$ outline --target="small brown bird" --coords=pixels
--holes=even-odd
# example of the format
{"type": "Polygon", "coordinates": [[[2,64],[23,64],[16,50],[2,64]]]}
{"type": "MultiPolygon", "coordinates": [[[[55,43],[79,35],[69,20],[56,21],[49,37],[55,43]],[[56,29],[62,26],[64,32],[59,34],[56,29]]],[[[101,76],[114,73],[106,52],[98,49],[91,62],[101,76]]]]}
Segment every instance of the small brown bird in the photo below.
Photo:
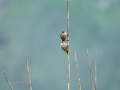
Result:
{"type": "Polygon", "coordinates": [[[60,36],[63,42],[64,41],[65,41],[67,37],[67,33],[64,31],[62,31],[62,34],[61,32],[60,36]]]}
{"type": "Polygon", "coordinates": [[[61,42],[61,46],[60,46],[62,50],[63,48],[64,52],[65,50],[68,55],[68,46],[65,42],[61,42]]]}

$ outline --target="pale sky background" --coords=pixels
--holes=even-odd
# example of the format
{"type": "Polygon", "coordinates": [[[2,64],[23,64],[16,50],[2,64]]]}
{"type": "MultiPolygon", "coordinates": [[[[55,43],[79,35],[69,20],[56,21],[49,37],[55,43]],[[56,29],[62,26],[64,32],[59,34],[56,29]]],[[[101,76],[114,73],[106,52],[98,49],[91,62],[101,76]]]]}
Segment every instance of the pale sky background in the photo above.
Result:
{"type": "MultiPolygon", "coordinates": [[[[28,55],[28,59],[30,74],[31,82],[35,82],[32,85],[33,90],[67,90],[68,78],[67,54],[60,47],[61,40],[60,38],[60,34],[62,30],[67,31],[67,0],[38,0],[32,1],[34,0],[0,0],[0,90],[11,90],[4,76],[3,71],[5,71],[8,78],[10,82],[28,82],[26,63],[26,55],[28,55]]],[[[97,50],[97,90],[120,90],[120,0],[69,0],[69,22],[70,27],[69,31],[70,45],[70,90],[79,90],[76,65],[74,57],[74,50],[76,50],[80,77],[81,83],[81,90],[92,90],[91,85],[89,69],[88,61],[87,56],[87,48],[88,48],[93,80],[93,86],[95,86],[94,78],[95,74],[95,50],[97,50]]],[[[23,84],[11,83],[13,90],[29,90],[29,84],[23,84]]]]}

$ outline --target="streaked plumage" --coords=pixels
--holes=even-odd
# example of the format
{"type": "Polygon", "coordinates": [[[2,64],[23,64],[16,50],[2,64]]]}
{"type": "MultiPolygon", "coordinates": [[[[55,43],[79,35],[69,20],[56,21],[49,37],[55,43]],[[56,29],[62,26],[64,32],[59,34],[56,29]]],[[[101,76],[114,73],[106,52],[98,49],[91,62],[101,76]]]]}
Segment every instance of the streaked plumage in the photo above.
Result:
{"type": "Polygon", "coordinates": [[[62,31],[62,34],[61,32],[60,36],[63,42],[64,41],[65,41],[67,37],[67,33],[64,31],[62,31]]]}

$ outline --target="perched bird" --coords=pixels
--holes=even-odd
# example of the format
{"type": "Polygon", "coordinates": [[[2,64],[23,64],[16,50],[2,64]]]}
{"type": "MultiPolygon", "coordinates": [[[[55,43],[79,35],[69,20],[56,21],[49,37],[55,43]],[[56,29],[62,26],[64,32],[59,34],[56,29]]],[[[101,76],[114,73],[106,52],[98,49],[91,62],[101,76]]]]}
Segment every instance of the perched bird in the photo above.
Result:
{"type": "Polygon", "coordinates": [[[63,48],[64,52],[65,50],[68,55],[68,45],[64,42],[62,40],[61,44],[60,48],[61,47],[62,50],[63,48]]]}
{"type": "Polygon", "coordinates": [[[65,41],[67,37],[67,33],[64,31],[62,31],[62,34],[61,32],[60,36],[63,42],[64,41],[65,41]]]}

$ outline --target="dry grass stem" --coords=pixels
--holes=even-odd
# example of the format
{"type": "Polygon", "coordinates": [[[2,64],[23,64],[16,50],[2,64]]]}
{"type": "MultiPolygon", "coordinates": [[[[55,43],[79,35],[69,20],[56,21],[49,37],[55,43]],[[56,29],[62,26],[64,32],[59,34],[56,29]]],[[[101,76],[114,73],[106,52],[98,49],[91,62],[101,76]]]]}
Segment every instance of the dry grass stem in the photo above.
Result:
{"type": "Polygon", "coordinates": [[[87,53],[89,66],[90,74],[91,82],[92,90],[93,90],[93,86],[92,79],[91,71],[89,58],[88,50],[87,48],[87,53]]]}
{"type": "Polygon", "coordinates": [[[30,78],[29,71],[28,61],[28,57],[26,55],[26,59],[27,69],[28,76],[29,86],[30,90],[32,90],[30,78]]]}
{"type": "Polygon", "coordinates": [[[69,0],[67,0],[67,28],[68,40],[68,90],[70,90],[70,67],[69,54],[69,0]]]}
{"type": "Polygon", "coordinates": [[[11,84],[10,84],[8,79],[5,73],[5,71],[3,71],[6,79],[11,89],[12,90],[13,90],[11,84]]]}
{"type": "Polygon", "coordinates": [[[81,90],[80,79],[78,69],[78,67],[76,55],[76,51],[74,49],[75,57],[76,65],[77,69],[78,79],[79,85],[79,89],[81,90]]]}
{"type": "Polygon", "coordinates": [[[96,49],[95,51],[95,90],[96,90],[96,49]]]}

